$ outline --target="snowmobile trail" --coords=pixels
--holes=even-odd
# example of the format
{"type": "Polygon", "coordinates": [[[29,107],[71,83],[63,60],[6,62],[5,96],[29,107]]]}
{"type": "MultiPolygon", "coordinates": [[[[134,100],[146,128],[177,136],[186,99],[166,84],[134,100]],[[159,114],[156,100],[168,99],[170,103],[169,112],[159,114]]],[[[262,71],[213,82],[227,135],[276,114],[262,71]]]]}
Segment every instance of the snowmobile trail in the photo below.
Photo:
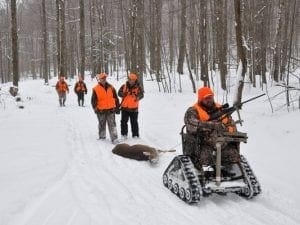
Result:
{"type": "MultiPolygon", "coordinates": [[[[147,162],[142,162],[124,158],[114,155],[111,151],[114,146],[110,142],[108,132],[106,141],[97,140],[97,118],[90,106],[78,107],[75,95],[68,95],[66,107],[59,107],[54,91],[42,92],[32,100],[30,109],[24,108],[27,121],[30,114],[34,114],[36,125],[32,121],[24,124],[36,128],[36,133],[42,134],[39,138],[51,139],[48,143],[51,148],[47,153],[56,148],[55,154],[63,158],[64,164],[58,169],[55,163],[48,159],[35,170],[49,168],[42,175],[54,173],[45,185],[33,182],[32,186],[36,185],[39,191],[32,193],[28,190],[29,195],[20,207],[14,207],[9,211],[13,218],[5,220],[0,218],[0,225],[100,225],[104,224],[119,225],[152,225],[156,224],[165,225],[180,225],[184,224],[195,225],[230,225],[234,224],[247,225],[300,225],[300,213],[299,204],[284,191],[287,184],[283,185],[277,177],[269,181],[269,170],[264,166],[258,163],[253,169],[262,187],[262,193],[254,199],[248,200],[234,194],[229,194],[225,196],[213,195],[203,199],[196,205],[188,205],[163,186],[162,179],[162,174],[174,156],[181,153],[181,138],[179,134],[182,124],[184,109],[181,103],[186,101],[186,96],[176,95],[176,101],[170,97],[159,96],[164,102],[174,101],[165,105],[160,111],[157,120],[153,115],[153,102],[157,102],[157,94],[148,93],[143,103],[140,115],[140,124],[141,138],[137,139],[128,138],[125,142],[129,144],[143,144],[164,149],[176,148],[176,152],[163,154],[157,165],[152,166],[147,162]],[[60,134],[54,137],[60,140],[51,140],[52,135],[56,132],[60,134]],[[55,122],[48,119],[55,118],[55,122]],[[38,122],[44,125],[37,126],[38,122]]],[[[44,152],[42,148],[33,153],[30,163],[44,152]]],[[[118,131],[120,134],[120,115],[116,119],[118,131]]],[[[22,180],[25,171],[13,179],[22,180]]],[[[29,181],[42,178],[26,176],[29,181]]],[[[23,153],[13,159],[23,158],[27,155],[23,153]]],[[[86,96],[86,103],[90,100],[90,95],[86,96]]],[[[28,172],[31,176],[39,176],[34,173],[28,172]]],[[[257,159],[262,150],[252,153],[258,154],[257,159]]],[[[253,164],[250,156],[249,163],[253,164]]],[[[23,124],[21,119],[17,123],[23,124]]],[[[30,170],[29,166],[24,168],[30,170]]]]}

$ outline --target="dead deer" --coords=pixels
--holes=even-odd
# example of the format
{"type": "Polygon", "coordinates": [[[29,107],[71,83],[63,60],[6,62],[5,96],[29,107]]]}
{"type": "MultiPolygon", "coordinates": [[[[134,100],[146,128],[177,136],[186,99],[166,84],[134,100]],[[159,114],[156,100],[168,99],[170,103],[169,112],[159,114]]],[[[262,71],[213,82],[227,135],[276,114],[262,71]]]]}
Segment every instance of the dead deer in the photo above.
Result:
{"type": "Polygon", "coordinates": [[[125,143],[120,143],[122,144],[117,144],[112,150],[113,153],[119,155],[123,157],[137,160],[142,161],[148,161],[151,163],[157,163],[159,159],[159,154],[162,153],[169,152],[173,152],[177,151],[172,149],[170,150],[164,150],[156,149],[147,145],[137,144],[131,146],[125,143]]]}

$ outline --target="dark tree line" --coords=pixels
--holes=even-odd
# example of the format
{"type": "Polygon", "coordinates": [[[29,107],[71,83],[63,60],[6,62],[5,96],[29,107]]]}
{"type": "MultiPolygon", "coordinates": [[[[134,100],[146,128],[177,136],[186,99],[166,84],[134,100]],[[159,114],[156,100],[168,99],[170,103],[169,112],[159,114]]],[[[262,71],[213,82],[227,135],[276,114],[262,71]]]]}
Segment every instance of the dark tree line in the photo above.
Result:
{"type": "Polygon", "coordinates": [[[18,80],[23,77],[44,78],[46,84],[52,76],[63,75],[67,77],[73,77],[79,74],[93,76],[102,71],[122,77],[131,72],[138,73],[141,83],[145,73],[150,74],[152,80],[156,80],[163,91],[181,90],[181,78],[182,74],[188,74],[195,90],[195,81],[211,86],[215,81],[212,74],[217,73],[222,89],[227,90],[230,82],[229,69],[236,69],[238,63],[242,62],[244,79],[248,78],[253,86],[265,84],[269,80],[276,82],[288,82],[289,76],[300,64],[300,9],[300,2],[296,0],[263,0],[259,1],[245,0],[228,1],[224,0],[117,0],[58,0],[54,1],[38,0],[25,0],[18,2],[14,0],[8,0],[0,2],[0,75],[2,83],[12,81],[14,85],[18,87],[18,80]]]}

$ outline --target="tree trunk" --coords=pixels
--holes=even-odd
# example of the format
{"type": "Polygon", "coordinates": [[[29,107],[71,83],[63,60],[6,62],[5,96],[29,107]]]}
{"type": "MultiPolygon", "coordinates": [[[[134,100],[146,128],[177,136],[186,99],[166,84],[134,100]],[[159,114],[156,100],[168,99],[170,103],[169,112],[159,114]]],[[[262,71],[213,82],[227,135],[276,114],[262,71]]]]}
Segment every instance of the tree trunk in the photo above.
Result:
{"type": "MultiPolygon", "coordinates": [[[[169,39],[169,64],[170,72],[173,72],[173,66],[175,53],[174,55],[174,13],[170,12],[172,13],[169,13],[169,25],[168,29],[169,29],[168,35],[169,39]]],[[[174,6],[173,1],[169,1],[169,10],[172,11],[174,10],[174,6]]]]}
{"type": "Polygon", "coordinates": [[[3,70],[3,69],[4,64],[3,66],[2,54],[3,56],[2,51],[2,37],[0,33],[0,71],[1,83],[4,83],[5,81],[3,70]]]}
{"type": "Polygon", "coordinates": [[[283,17],[282,13],[284,6],[284,4],[285,0],[280,0],[279,14],[279,18],[278,25],[276,32],[276,38],[274,51],[273,60],[273,69],[272,74],[274,81],[278,82],[279,80],[279,76],[281,61],[281,38],[282,40],[281,33],[283,32],[281,32],[283,24],[283,17]]]}
{"type": "Polygon", "coordinates": [[[68,77],[66,73],[67,73],[67,68],[66,45],[66,39],[65,20],[65,1],[63,0],[59,0],[59,8],[60,22],[59,26],[60,32],[60,59],[61,61],[59,70],[60,76],[65,76],[66,78],[68,77]]]}
{"type": "Polygon", "coordinates": [[[80,0],[79,2],[80,6],[80,45],[80,70],[79,72],[80,74],[83,78],[84,80],[85,64],[85,23],[84,6],[84,0],[80,0]]]}
{"type": "Polygon", "coordinates": [[[46,13],[45,0],[42,0],[42,21],[43,27],[42,25],[43,39],[43,75],[45,84],[48,84],[48,52],[47,29],[46,13]]]}
{"type": "MultiPolygon", "coordinates": [[[[150,20],[149,24],[150,28],[149,37],[149,43],[150,61],[150,74],[153,74],[155,71],[156,67],[155,50],[156,42],[155,33],[156,29],[155,16],[155,5],[156,1],[150,1],[149,9],[150,11],[150,20]]],[[[159,81],[158,79],[157,81],[159,81]]]]}
{"type": "Polygon", "coordinates": [[[216,36],[216,58],[218,65],[218,66],[220,73],[221,86],[223,90],[226,90],[226,81],[227,67],[226,63],[227,47],[227,7],[226,0],[217,0],[216,3],[215,7],[216,13],[216,25],[217,29],[216,36]]]}
{"type": "Polygon", "coordinates": [[[240,4],[240,0],[234,0],[235,16],[236,26],[236,34],[237,50],[238,62],[240,62],[242,63],[242,67],[241,78],[239,81],[238,86],[238,92],[236,93],[237,95],[235,104],[236,103],[240,103],[241,101],[243,88],[244,84],[244,80],[247,68],[247,63],[245,51],[242,38],[243,36],[242,32],[241,15],[240,4]]]}
{"type": "Polygon", "coordinates": [[[11,0],[11,32],[12,54],[12,58],[13,76],[13,86],[18,87],[19,77],[19,63],[18,44],[18,40],[17,15],[17,11],[16,0],[11,0]]]}
{"type": "Polygon", "coordinates": [[[181,21],[180,38],[179,54],[178,61],[177,71],[179,74],[183,74],[183,69],[184,59],[186,51],[186,0],[181,0],[181,21]]]}
{"type": "Polygon", "coordinates": [[[61,40],[60,25],[61,21],[60,23],[61,18],[60,13],[60,0],[56,0],[56,39],[57,51],[56,49],[57,55],[57,64],[58,74],[60,77],[61,73],[61,69],[62,65],[61,58],[61,45],[60,38],[61,40]]]}
{"type": "Polygon", "coordinates": [[[137,69],[138,79],[141,86],[143,87],[143,74],[145,71],[146,62],[145,55],[145,42],[144,35],[145,31],[144,22],[144,1],[142,0],[138,0],[137,3],[137,22],[136,26],[137,50],[137,69]]]}
{"type": "Polygon", "coordinates": [[[155,13],[156,17],[155,25],[156,29],[155,36],[155,52],[154,50],[155,58],[155,72],[157,80],[160,80],[161,78],[161,37],[162,35],[161,30],[162,32],[161,23],[161,19],[162,15],[161,14],[162,2],[159,0],[155,0],[155,13]]]}
{"type": "Polygon", "coordinates": [[[95,5],[94,0],[90,0],[89,10],[90,12],[90,40],[91,38],[90,47],[90,69],[92,72],[92,77],[95,77],[98,72],[102,72],[97,70],[97,66],[96,59],[97,61],[96,52],[96,43],[94,31],[95,25],[95,5]]]}
{"type": "Polygon", "coordinates": [[[136,6],[138,0],[131,0],[131,8],[130,27],[130,32],[131,50],[131,66],[130,71],[134,73],[137,73],[137,52],[136,45],[137,47],[136,41],[137,43],[136,33],[136,29],[137,11],[137,4],[136,6]]]}
{"type": "Polygon", "coordinates": [[[206,19],[207,7],[206,2],[202,1],[200,1],[200,21],[199,26],[200,46],[200,58],[201,76],[201,80],[204,82],[204,86],[209,86],[208,67],[208,57],[207,38],[207,34],[206,36],[207,30],[207,24],[206,19]]]}

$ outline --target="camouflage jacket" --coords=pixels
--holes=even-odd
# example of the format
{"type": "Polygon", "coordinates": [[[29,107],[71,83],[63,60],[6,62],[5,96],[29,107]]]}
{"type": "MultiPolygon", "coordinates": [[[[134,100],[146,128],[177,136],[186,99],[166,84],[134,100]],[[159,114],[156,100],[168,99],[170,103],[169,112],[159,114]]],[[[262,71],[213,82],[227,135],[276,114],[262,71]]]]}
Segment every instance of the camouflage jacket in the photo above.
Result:
{"type": "Polygon", "coordinates": [[[215,145],[217,136],[219,131],[226,131],[226,127],[221,124],[223,123],[216,121],[201,121],[199,118],[197,110],[193,107],[189,107],[186,112],[184,118],[184,122],[186,126],[186,129],[188,133],[196,136],[198,134],[202,137],[202,141],[203,141],[207,144],[213,146],[215,145]]]}

